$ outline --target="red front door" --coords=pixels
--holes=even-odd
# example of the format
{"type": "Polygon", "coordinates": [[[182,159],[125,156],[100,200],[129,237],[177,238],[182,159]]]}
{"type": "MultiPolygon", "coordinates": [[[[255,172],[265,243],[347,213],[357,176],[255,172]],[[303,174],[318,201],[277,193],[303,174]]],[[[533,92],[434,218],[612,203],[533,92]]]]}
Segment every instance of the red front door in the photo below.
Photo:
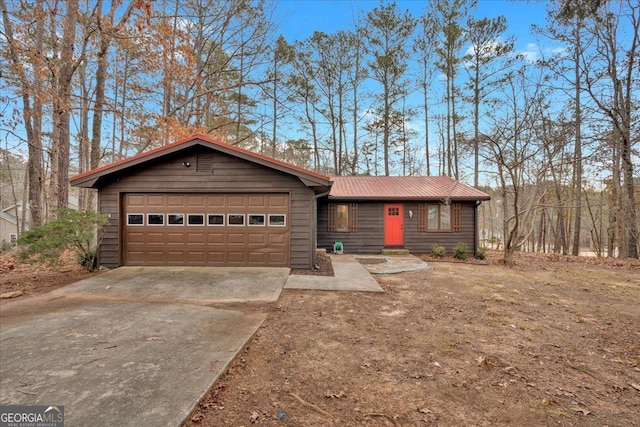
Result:
{"type": "Polygon", "coordinates": [[[385,240],[384,242],[385,246],[402,246],[404,242],[403,225],[403,204],[389,204],[384,206],[384,218],[385,240]]]}

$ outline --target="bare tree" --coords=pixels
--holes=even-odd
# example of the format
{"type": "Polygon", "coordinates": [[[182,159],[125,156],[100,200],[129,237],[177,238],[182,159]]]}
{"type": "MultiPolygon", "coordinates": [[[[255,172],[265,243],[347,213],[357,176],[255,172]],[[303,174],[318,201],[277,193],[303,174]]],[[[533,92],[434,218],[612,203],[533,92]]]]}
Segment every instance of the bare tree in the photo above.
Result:
{"type": "Polygon", "coordinates": [[[398,11],[395,2],[374,9],[367,14],[366,21],[368,29],[367,38],[369,52],[373,59],[369,63],[371,77],[380,84],[381,92],[378,96],[379,108],[383,122],[382,135],[384,170],[385,175],[390,175],[390,154],[391,134],[393,125],[392,120],[395,105],[402,99],[406,91],[407,83],[404,78],[408,65],[408,56],[407,43],[416,25],[416,19],[410,15],[408,11],[402,14],[398,11]]]}
{"type": "Polygon", "coordinates": [[[44,87],[46,59],[44,49],[44,30],[45,14],[43,6],[43,0],[37,0],[31,16],[26,10],[14,12],[22,14],[23,21],[30,20],[35,21],[35,32],[33,41],[33,47],[24,44],[28,43],[25,30],[21,28],[19,36],[15,36],[13,23],[4,0],[0,0],[0,6],[2,10],[4,29],[2,34],[8,47],[6,51],[11,68],[11,75],[15,76],[14,86],[18,88],[22,98],[22,116],[27,140],[28,152],[28,159],[27,164],[29,188],[28,193],[31,216],[31,225],[36,226],[41,225],[44,220],[43,191],[44,187],[44,168],[42,132],[43,106],[45,95],[44,87]]]}
{"type": "Polygon", "coordinates": [[[463,23],[471,7],[475,7],[475,0],[437,0],[431,5],[432,10],[430,20],[437,26],[438,42],[435,50],[438,56],[436,64],[446,77],[446,89],[445,93],[446,109],[446,159],[447,165],[446,170],[447,176],[459,177],[458,145],[457,125],[460,119],[456,107],[456,100],[458,92],[455,82],[462,56],[460,52],[466,39],[466,35],[463,23]]]}
{"type": "MultiPolygon", "coordinates": [[[[52,209],[49,213],[51,217],[55,217],[57,209],[68,207],[69,190],[70,140],[70,123],[72,103],[72,83],[74,75],[79,66],[85,58],[86,47],[93,32],[90,28],[97,10],[96,5],[92,11],[86,14],[84,38],[81,42],[80,52],[75,53],[76,37],[79,13],[79,0],[70,0],[65,3],[65,9],[62,21],[62,36],[59,46],[59,53],[57,49],[50,64],[52,92],[52,121],[53,125],[51,142],[50,157],[51,170],[50,177],[52,209]]],[[[55,38],[51,43],[56,44],[55,38]]]]}
{"type": "Polygon", "coordinates": [[[490,115],[491,130],[487,138],[484,155],[486,160],[496,164],[498,180],[502,195],[503,205],[504,259],[507,264],[513,264],[513,254],[519,249],[533,229],[527,229],[527,225],[533,222],[536,208],[544,194],[542,186],[538,185],[545,172],[540,168],[539,155],[543,148],[535,134],[535,130],[542,116],[542,112],[546,107],[544,94],[539,75],[531,82],[528,67],[524,66],[507,74],[501,85],[501,101],[490,115]]]}
{"type": "Polygon", "coordinates": [[[425,153],[425,163],[427,176],[431,175],[430,155],[429,124],[430,119],[429,112],[429,92],[433,77],[436,69],[434,65],[435,58],[436,36],[437,25],[433,21],[433,16],[426,14],[419,18],[419,31],[414,41],[413,50],[419,65],[419,72],[418,83],[422,90],[423,100],[423,116],[425,124],[425,135],[424,139],[425,153]]]}
{"type": "Polygon", "coordinates": [[[467,37],[471,44],[469,51],[464,57],[465,67],[469,76],[469,80],[466,85],[468,89],[472,91],[471,100],[473,108],[473,156],[474,160],[473,183],[476,188],[479,184],[479,145],[481,140],[480,127],[481,105],[492,89],[497,79],[506,68],[510,66],[509,61],[505,61],[501,64],[497,63],[499,59],[510,56],[514,50],[513,37],[503,41],[500,36],[506,31],[507,25],[506,19],[502,16],[494,18],[482,18],[478,19],[471,17],[467,19],[467,37]]]}
{"type": "Polygon", "coordinates": [[[632,151],[633,141],[632,130],[638,123],[639,117],[636,113],[638,106],[638,86],[640,78],[640,68],[638,64],[640,57],[640,6],[637,1],[627,0],[608,3],[606,8],[601,8],[587,29],[595,38],[595,49],[582,62],[590,66],[584,68],[586,90],[599,109],[611,123],[616,146],[620,156],[622,185],[621,189],[622,218],[624,222],[624,233],[619,257],[638,258],[638,244],[639,240],[635,195],[634,172],[634,164],[632,160],[632,151]],[[629,37],[620,37],[625,28],[630,32],[629,37]]]}

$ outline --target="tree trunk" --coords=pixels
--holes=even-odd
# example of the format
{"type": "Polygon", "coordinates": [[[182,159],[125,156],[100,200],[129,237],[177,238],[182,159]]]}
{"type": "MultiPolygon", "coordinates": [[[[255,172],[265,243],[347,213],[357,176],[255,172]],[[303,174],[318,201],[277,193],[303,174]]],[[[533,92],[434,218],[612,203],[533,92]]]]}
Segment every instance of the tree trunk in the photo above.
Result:
{"type": "Polygon", "coordinates": [[[480,99],[479,77],[478,73],[479,73],[478,67],[476,67],[476,74],[473,82],[474,84],[474,100],[473,98],[474,106],[474,141],[473,145],[474,153],[474,187],[478,188],[479,184],[479,107],[480,99]]]}
{"type": "MultiPolygon", "coordinates": [[[[429,120],[428,97],[428,86],[426,82],[426,76],[423,83],[424,109],[425,131],[425,149],[426,171],[426,175],[429,176],[431,175],[430,168],[430,163],[429,140],[429,120]]],[[[425,71],[427,65],[425,63],[425,71]]]]}
{"type": "MultiPolygon", "coordinates": [[[[89,169],[94,169],[99,166],[101,155],[101,137],[103,113],[105,100],[105,83],[107,71],[107,55],[110,42],[110,38],[103,27],[101,28],[100,35],[100,47],[97,56],[96,85],[91,138],[89,158],[89,169]]],[[[87,210],[93,210],[97,208],[95,198],[95,191],[89,190],[87,205],[87,210]]],[[[107,23],[110,27],[112,22],[107,23]]]]}
{"type": "Polygon", "coordinates": [[[28,152],[27,169],[29,186],[28,193],[28,198],[31,215],[31,227],[40,226],[44,222],[43,205],[43,196],[44,180],[42,134],[43,95],[42,84],[43,74],[41,65],[42,55],[44,51],[44,21],[43,0],[38,0],[35,5],[36,51],[36,61],[32,64],[34,75],[33,83],[30,85],[23,66],[18,54],[18,46],[13,34],[13,26],[9,16],[7,7],[4,0],[0,0],[0,7],[2,11],[4,30],[9,50],[9,57],[21,80],[22,101],[23,105],[22,112],[27,140],[28,152]],[[33,93],[33,106],[29,95],[33,93]]]}
{"type": "Polygon", "coordinates": [[[273,126],[272,130],[271,153],[271,157],[274,158],[276,157],[277,119],[277,92],[278,68],[277,56],[274,52],[274,71],[273,76],[272,99],[272,113],[273,111],[272,122],[273,126]]]}
{"type": "MultiPolygon", "coordinates": [[[[88,134],[89,122],[89,111],[90,95],[87,87],[86,62],[79,67],[79,78],[81,82],[81,94],[80,117],[80,129],[78,141],[78,164],[80,173],[87,172],[90,168],[90,146],[88,134]]],[[[80,210],[89,210],[90,202],[90,190],[86,188],[79,188],[78,206],[80,210]]]]}
{"type": "Polygon", "coordinates": [[[607,231],[608,249],[608,257],[612,257],[616,256],[616,252],[618,240],[619,219],[620,201],[620,195],[619,191],[620,185],[620,162],[619,151],[617,145],[617,141],[614,140],[612,150],[613,157],[612,162],[612,179],[610,188],[609,207],[609,216],[608,220],[609,224],[607,231]]]}
{"type": "Polygon", "coordinates": [[[446,137],[446,155],[443,157],[446,159],[447,167],[447,176],[452,177],[452,172],[451,145],[451,125],[452,119],[451,96],[451,77],[447,76],[446,89],[447,104],[446,137]]]}
{"type": "Polygon", "coordinates": [[[390,131],[391,127],[390,122],[390,99],[389,88],[386,84],[383,90],[384,90],[384,101],[383,120],[384,124],[383,131],[383,146],[384,168],[385,176],[390,176],[389,159],[389,149],[390,131]]]}
{"type": "Polygon", "coordinates": [[[458,147],[457,122],[455,98],[456,94],[454,81],[452,79],[452,97],[451,101],[452,107],[452,126],[453,134],[452,132],[453,142],[453,159],[454,165],[453,169],[454,173],[454,177],[457,181],[459,178],[459,170],[458,147]]]}
{"type": "Polygon", "coordinates": [[[68,206],[69,189],[70,133],[71,87],[72,78],[77,64],[74,64],[74,49],[78,11],[78,0],[70,0],[66,3],[67,11],[63,23],[63,33],[59,64],[59,73],[56,80],[57,86],[53,102],[53,121],[54,125],[52,143],[51,170],[51,197],[53,204],[52,217],[57,216],[56,210],[68,206]]]}
{"type": "Polygon", "coordinates": [[[576,17],[574,54],[575,76],[575,110],[574,115],[575,135],[574,158],[574,182],[575,212],[572,251],[572,256],[578,256],[579,254],[581,227],[582,201],[582,178],[583,174],[582,161],[582,150],[581,129],[582,123],[581,100],[581,80],[580,59],[582,51],[581,44],[581,19],[576,17]]]}

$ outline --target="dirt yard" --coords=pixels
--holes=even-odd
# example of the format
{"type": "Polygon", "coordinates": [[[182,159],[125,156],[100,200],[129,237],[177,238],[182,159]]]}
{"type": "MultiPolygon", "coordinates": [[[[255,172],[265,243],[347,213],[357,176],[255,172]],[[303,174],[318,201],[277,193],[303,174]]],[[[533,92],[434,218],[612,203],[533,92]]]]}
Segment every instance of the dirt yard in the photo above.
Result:
{"type": "MultiPolygon", "coordinates": [[[[515,268],[498,265],[496,254],[491,254],[488,264],[429,261],[433,268],[421,272],[376,276],[386,293],[333,292],[284,290],[278,302],[267,308],[269,316],[247,347],[202,402],[184,426],[494,426],[640,426],[640,262],[551,256],[519,255],[515,268]]],[[[54,268],[17,264],[5,255],[0,260],[0,293],[23,289],[25,298],[86,277],[86,273],[68,264],[54,268]]]]}
{"type": "Polygon", "coordinates": [[[64,253],[57,265],[36,264],[20,263],[13,252],[0,253],[0,295],[4,301],[27,297],[48,292],[66,285],[99,273],[89,273],[75,263],[73,254],[69,252],[64,253]]]}
{"type": "Polygon", "coordinates": [[[202,402],[185,426],[418,426],[422,425],[445,426],[635,426],[640,425],[640,263],[550,256],[522,256],[514,268],[497,265],[495,259],[487,265],[433,262],[431,271],[377,276],[385,294],[284,290],[261,329],[225,375],[202,402]]]}

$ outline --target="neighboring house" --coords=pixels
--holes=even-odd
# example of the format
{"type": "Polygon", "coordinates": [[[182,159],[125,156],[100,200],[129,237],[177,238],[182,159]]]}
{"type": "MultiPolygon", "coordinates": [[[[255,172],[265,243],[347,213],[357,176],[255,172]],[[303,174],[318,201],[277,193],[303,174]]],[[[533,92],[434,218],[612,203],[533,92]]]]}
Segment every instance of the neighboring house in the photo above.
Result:
{"type": "Polygon", "coordinates": [[[310,268],[314,265],[317,247],[332,246],[335,241],[343,241],[347,252],[378,252],[385,246],[402,247],[417,252],[428,252],[434,243],[445,244],[449,250],[459,241],[466,241],[471,251],[475,246],[475,209],[480,200],[489,200],[487,195],[449,178],[394,177],[398,180],[391,188],[384,183],[392,183],[391,177],[328,177],[234,146],[202,136],[194,136],[73,177],[70,182],[75,186],[98,189],[98,210],[109,217],[99,252],[99,264],[109,267],[128,265],[283,266],[294,268],[310,268]],[[447,209],[451,210],[449,228],[445,230],[447,209]],[[418,218],[425,219],[421,229],[418,218]],[[410,186],[416,193],[406,193],[410,186]]]}
{"type": "Polygon", "coordinates": [[[379,253],[385,248],[402,248],[414,253],[429,253],[434,245],[444,246],[450,253],[459,242],[465,243],[472,254],[477,246],[477,208],[481,201],[490,199],[489,195],[448,177],[404,176],[336,176],[331,178],[333,185],[327,198],[321,201],[318,208],[318,247],[332,248],[335,242],[340,241],[346,252],[369,253],[379,253]]]}
{"type": "MultiPolygon", "coordinates": [[[[19,220],[12,211],[15,212],[15,207],[13,206],[1,211],[0,212],[0,243],[5,242],[13,244],[17,243],[18,235],[18,228],[19,220]]],[[[26,224],[26,228],[28,229],[28,224],[26,224]]]]}
{"type": "MultiPolygon", "coordinates": [[[[22,203],[20,202],[0,211],[0,242],[5,241],[11,243],[15,243],[19,237],[18,232],[18,227],[21,233],[30,229],[30,224],[31,213],[28,203],[25,214],[25,223],[18,226],[18,221],[22,221],[23,210],[22,203]]],[[[69,196],[69,202],[68,207],[72,209],[78,209],[78,201],[77,197],[69,196]]]]}

